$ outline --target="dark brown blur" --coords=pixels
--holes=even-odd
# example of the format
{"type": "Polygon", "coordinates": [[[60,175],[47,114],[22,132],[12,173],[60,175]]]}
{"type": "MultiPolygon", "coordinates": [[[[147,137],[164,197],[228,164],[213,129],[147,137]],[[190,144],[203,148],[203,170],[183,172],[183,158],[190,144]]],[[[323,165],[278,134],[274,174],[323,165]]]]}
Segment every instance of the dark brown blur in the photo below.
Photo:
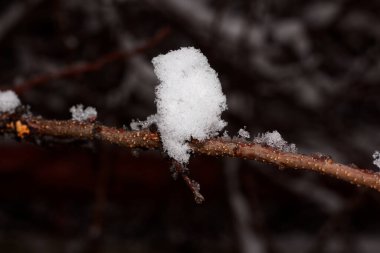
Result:
{"type": "MultiPolygon", "coordinates": [[[[81,104],[97,108],[99,122],[116,127],[128,126],[132,119],[144,119],[155,112],[154,89],[158,82],[153,72],[151,57],[186,46],[200,48],[219,75],[229,108],[222,116],[228,122],[227,131],[232,136],[245,126],[252,136],[267,131],[278,130],[285,140],[296,144],[299,152],[330,155],[339,162],[374,170],[372,155],[380,146],[380,2],[375,0],[362,1],[348,0],[305,1],[293,0],[9,0],[0,2],[0,89],[12,88],[18,92],[23,103],[30,105],[32,113],[51,119],[70,119],[70,106],[81,104]]],[[[97,142],[43,138],[35,139],[36,145],[16,141],[2,135],[0,142],[0,252],[53,253],[183,252],[302,253],[380,253],[380,193],[311,172],[278,169],[273,166],[243,160],[211,157],[192,157],[189,166],[192,178],[199,182],[206,201],[202,206],[195,204],[191,193],[182,180],[174,181],[169,170],[170,163],[160,151],[129,150],[97,142]]]]}

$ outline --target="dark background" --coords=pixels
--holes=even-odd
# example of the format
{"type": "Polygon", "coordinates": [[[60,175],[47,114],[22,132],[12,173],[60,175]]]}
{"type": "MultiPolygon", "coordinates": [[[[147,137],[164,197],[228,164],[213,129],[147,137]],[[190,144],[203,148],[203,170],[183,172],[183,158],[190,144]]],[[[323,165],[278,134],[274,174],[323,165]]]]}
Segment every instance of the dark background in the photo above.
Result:
{"type": "MultiPolygon", "coordinates": [[[[380,147],[380,2],[375,0],[362,1],[348,0],[323,1],[277,0],[51,0],[0,1],[0,89],[15,89],[24,104],[30,105],[33,113],[51,119],[70,119],[70,106],[80,103],[97,108],[99,121],[107,125],[122,127],[137,118],[144,119],[155,112],[154,89],[157,82],[150,60],[156,55],[185,46],[200,48],[219,75],[229,108],[222,116],[228,123],[227,130],[232,136],[245,125],[253,137],[261,132],[278,130],[287,141],[295,143],[301,153],[319,153],[331,155],[337,161],[374,170],[378,169],[372,164],[372,153],[380,147]],[[110,52],[134,52],[116,59],[109,58],[110,52]],[[100,64],[89,71],[78,71],[74,67],[100,64]],[[65,70],[72,70],[76,70],[62,76],[65,70]]],[[[199,182],[207,202],[197,206],[182,180],[174,181],[169,172],[170,163],[157,151],[133,151],[99,143],[70,140],[39,139],[40,146],[16,142],[3,137],[0,146],[0,252],[7,252],[222,252],[271,252],[275,253],[318,252],[380,252],[380,193],[308,171],[280,170],[272,166],[242,160],[196,156],[190,161],[191,176],[199,182]]]]}

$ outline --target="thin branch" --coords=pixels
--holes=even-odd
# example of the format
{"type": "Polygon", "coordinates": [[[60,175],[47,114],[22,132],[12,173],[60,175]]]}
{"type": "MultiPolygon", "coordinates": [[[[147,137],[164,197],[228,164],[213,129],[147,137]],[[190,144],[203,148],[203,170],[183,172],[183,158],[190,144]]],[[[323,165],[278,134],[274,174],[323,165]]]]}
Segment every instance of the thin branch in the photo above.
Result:
{"type": "Polygon", "coordinates": [[[188,187],[192,192],[194,196],[194,199],[197,204],[199,204],[203,203],[205,199],[204,198],[202,194],[200,192],[200,187],[199,183],[194,180],[191,179],[188,174],[188,169],[183,166],[183,165],[176,161],[173,161],[173,164],[176,175],[180,174],[182,178],[188,187]]]}
{"type": "MultiPolygon", "coordinates": [[[[323,174],[333,176],[341,180],[360,186],[365,186],[380,191],[380,177],[378,173],[367,170],[338,163],[327,157],[317,157],[310,155],[283,152],[270,147],[242,140],[233,140],[225,138],[214,138],[203,141],[192,140],[189,144],[195,154],[201,154],[210,156],[225,157],[233,157],[254,160],[279,166],[281,168],[288,168],[310,170],[323,174]]],[[[160,138],[158,133],[149,131],[148,129],[139,131],[128,131],[124,129],[119,129],[102,125],[98,123],[84,122],[69,120],[64,121],[48,120],[31,116],[18,116],[6,114],[0,115],[0,132],[13,131],[17,131],[24,128],[26,135],[37,136],[47,136],[91,140],[95,139],[106,142],[129,148],[140,148],[157,149],[161,148],[160,138]],[[21,122],[23,127],[15,128],[16,122],[21,122]],[[25,131],[25,127],[29,130],[25,131]]],[[[17,132],[18,136],[22,136],[19,132],[17,132]]]]}
{"type": "Polygon", "coordinates": [[[4,88],[4,90],[10,89],[14,91],[18,94],[21,94],[28,90],[37,86],[42,85],[50,81],[58,79],[71,77],[76,76],[83,74],[97,71],[101,69],[107,65],[113,62],[124,59],[129,58],[145,51],[154,47],[170,34],[171,30],[170,27],[165,27],[161,29],[151,38],[142,45],[130,51],[115,51],[104,55],[94,61],[70,65],[51,73],[41,74],[34,77],[16,86],[4,88]]]}

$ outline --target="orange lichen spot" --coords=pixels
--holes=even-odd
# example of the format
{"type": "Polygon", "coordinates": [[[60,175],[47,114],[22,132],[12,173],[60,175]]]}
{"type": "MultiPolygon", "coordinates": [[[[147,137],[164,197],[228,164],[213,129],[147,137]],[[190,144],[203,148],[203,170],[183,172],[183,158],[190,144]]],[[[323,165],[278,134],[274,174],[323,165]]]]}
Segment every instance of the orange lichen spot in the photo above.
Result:
{"type": "Polygon", "coordinates": [[[25,137],[24,136],[29,134],[30,132],[30,131],[27,125],[25,125],[20,121],[16,121],[15,127],[16,126],[17,135],[21,138],[25,137]]]}

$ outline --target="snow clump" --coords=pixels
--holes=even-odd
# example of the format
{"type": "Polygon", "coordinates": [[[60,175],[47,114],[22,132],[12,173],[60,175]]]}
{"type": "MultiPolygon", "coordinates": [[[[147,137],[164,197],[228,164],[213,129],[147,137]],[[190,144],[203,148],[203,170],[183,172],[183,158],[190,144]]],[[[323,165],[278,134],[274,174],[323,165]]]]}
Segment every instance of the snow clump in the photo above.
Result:
{"type": "Polygon", "coordinates": [[[81,104],[77,104],[79,105],[73,106],[70,109],[70,111],[72,115],[72,119],[78,121],[94,121],[97,117],[97,112],[95,108],[91,107],[90,106],[84,109],[84,106],[81,104]]]}
{"type": "Polygon", "coordinates": [[[21,105],[21,103],[18,97],[13,91],[9,90],[7,91],[0,91],[0,113],[6,113],[4,112],[13,113],[17,107],[21,105]]]}
{"type": "Polygon", "coordinates": [[[374,158],[373,164],[377,166],[379,169],[380,167],[380,153],[379,151],[375,151],[373,155],[373,160],[374,158]]]}
{"type": "Polygon", "coordinates": [[[136,131],[150,127],[152,124],[157,123],[157,115],[155,114],[156,115],[151,115],[144,121],[136,120],[132,120],[132,122],[130,124],[131,129],[135,131],[136,131]]]}
{"type": "Polygon", "coordinates": [[[214,69],[211,68],[206,57],[199,50],[192,47],[185,47],[153,58],[154,71],[161,83],[156,87],[156,97],[157,113],[154,117],[162,139],[163,147],[170,157],[184,164],[188,163],[191,150],[188,142],[193,138],[199,140],[204,140],[208,138],[216,136],[227,124],[221,117],[222,112],[227,109],[226,98],[222,91],[220,82],[214,69]]]}
{"type": "Polygon", "coordinates": [[[295,144],[288,144],[282,137],[279,132],[275,130],[276,131],[271,132],[267,132],[263,134],[259,134],[258,136],[254,138],[253,142],[260,144],[265,144],[269,146],[280,150],[285,152],[289,152],[296,153],[297,151],[295,144]]]}
{"type": "Polygon", "coordinates": [[[238,136],[244,138],[249,139],[250,137],[250,136],[249,132],[245,130],[245,126],[244,129],[240,129],[238,132],[238,136]]]}

